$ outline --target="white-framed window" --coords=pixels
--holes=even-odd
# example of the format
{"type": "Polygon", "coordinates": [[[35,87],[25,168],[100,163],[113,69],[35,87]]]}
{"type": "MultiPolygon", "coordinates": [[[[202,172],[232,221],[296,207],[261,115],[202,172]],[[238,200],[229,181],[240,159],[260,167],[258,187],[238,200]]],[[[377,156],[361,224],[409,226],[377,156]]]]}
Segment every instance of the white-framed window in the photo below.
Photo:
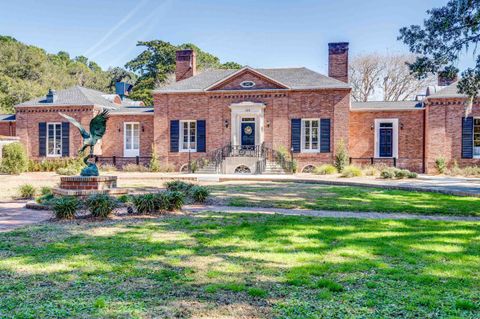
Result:
{"type": "Polygon", "coordinates": [[[480,158],[480,118],[474,118],[473,121],[473,157],[478,158],[480,158]]]}
{"type": "Polygon", "coordinates": [[[139,156],[140,152],[140,123],[136,122],[124,122],[124,157],[132,157],[139,156]]]}
{"type": "Polygon", "coordinates": [[[180,151],[186,152],[190,151],[191,152],[196,152],[196,129],[197,129],[196,125],[196,121],[193,121],[190,120],[186,121],[180,121],[180,151]]]}
{"type": "Polygon", "coordinates": [[[241,87],[246,88],[251,88],[255,86],[256,85],[255,82],[251,81],[242,81],[240,84],[241,87]]]}
{"type": "Polygon", "coordinates": [[[62,157],[62,123],[47,123],[47,136],[46,155],[49,157],[62,157]]]}
{"type": "Polygon", "coordinates": [[[302,152],[319,152],[320,148],[320,119],[302,119],[301,128],[301,146],[302,152]]]}

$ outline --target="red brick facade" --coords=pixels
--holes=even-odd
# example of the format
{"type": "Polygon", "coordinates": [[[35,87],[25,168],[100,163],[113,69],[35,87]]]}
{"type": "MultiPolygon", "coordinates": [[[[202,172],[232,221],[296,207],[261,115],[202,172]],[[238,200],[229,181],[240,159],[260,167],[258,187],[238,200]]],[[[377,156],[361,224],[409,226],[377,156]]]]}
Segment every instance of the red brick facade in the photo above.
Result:
{"type": "Polygon", "coordinates": [[[16,136],[16,122],[14,121],[0,121],[0,136],[16,136]]]}
{"type": "MultiPolygon", "coordinates": [[[[202,89],[185,89],[177,91],[155,91],[153,112],[136,111],[111,113],[106,133],[96,151],[97,155],[108,157],[135,157],[125,153],[125,123],[139,123],[139,156],[148,159],[151,154],[152,144],[163,163],[175,165],[177,171],[191,160],[206,156],[211,152],[233,143],[238,138],[236,130],[240,123],[234,112],[238,106],[244,106],[250,112],[248,105],[256,107],[256,130],[255,145],[262,144],[274,150],[282,148],[292,151],[300,171],[307,166],[333,162],[336,148],[343,141],[354,164],[386,163],[419,172],[435,172],[435,159],[442,157],[452,164],[455,160],[460,165],[480,165],[480,159],[462,159],[462,118],[466,113],[463,99],[427,97],[423,106],[393,108],[395,107],[352,108],[350,88],[344,84],[348,82],[348,43],[336,43],[329,46],[329,76],[342,82],[304,72],[305,68],[274,78],[265,74],[278,75],[281,69],[268,70],[245,68],[237,72],[230,70],[224,77],[202,89]],[[330,144],[326,151],[320,148],[311,152],[295,150],[292,123],[301,119],[328,120],[327,132],[318,130],[327,136],[330,144]],[[171,135],[172,121],[199,121],[205,124],[205,151],[183,152],[171,147],[171,141],[180,138],[171,135]],[[378,125],[384,122],[391,123],[395,141],[394,155],[379,159],[378,125]],[[309,87],[301,74],[311,76],[324,86],[309,87]],[[289,87],[285,81],[304,87],[289,87]],[[248,81],[254,82],[254,86],[248,87],[248,81]]],[[[26,146],[30,157],[39,158],[39,123],[67,121],[57,113],[62,112],[73,117],[88,129],[91,118],[103,107],[96,105],[40,105],[35,106],[23,105],[17,107],[16,122],[0,122],[0,135],[17,135],[26,146]]],[[[184,83],[196,75],[196,56],[192,50],[177,51],[176,78],[184,83]]],[[[74,156],[83,142],[76,127],[70,126],[69,155],[74,156]]],[[[476,103],[469,116],[480,116],[480,104],[476,103]]],[[[116,105],[123,105],[119,97],[113,97],[116,105]]]]}

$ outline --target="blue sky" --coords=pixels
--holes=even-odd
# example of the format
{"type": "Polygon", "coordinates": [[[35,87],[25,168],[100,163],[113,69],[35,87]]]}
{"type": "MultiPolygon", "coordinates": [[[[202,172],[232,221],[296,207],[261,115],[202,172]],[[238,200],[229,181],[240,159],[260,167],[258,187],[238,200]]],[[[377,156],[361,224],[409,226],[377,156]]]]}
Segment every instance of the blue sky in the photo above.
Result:
{"type": "MultiPolygon", "coordinates": [[[[78,1],[56,0],[1,0],[0,21],[0,34],[12,36],[23,42],[39,46],[53,53],[63,50],[69,52],[72,56],[85,55],[105,68],[109,66],[122,66],[141,51],[136,45],[136,41],[158,39],[177,44],[190,42],[219,57],[223,62],[232,61],[255,67],[282,67],[303,66],[325,73],[327,68],[327,42],[349,41],[351,55],[373,52],[387,53],[407,52],[407,48],[396,39],[402,26],[422,23],[427,9],[444,5],[447,0],[404,0],[400,1],[382,0],[319,0],[315,1],[299,0],[293,1],[276,0],[235,0],[229,1],[195,0],[86,0],[78,1]]],[[[473,64],[472,55],[466,55],[459,64],[460,68],[473,64]]]]}

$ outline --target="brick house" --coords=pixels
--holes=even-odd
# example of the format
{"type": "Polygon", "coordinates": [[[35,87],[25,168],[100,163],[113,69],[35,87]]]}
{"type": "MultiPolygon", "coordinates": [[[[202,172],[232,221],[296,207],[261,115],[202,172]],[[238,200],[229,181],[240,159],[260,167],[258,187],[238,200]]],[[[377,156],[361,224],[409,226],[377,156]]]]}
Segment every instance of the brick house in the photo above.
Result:
{"type": "Polygon", "coordinates": [[[6,131],[10,135],[17,135],[26,146],[29,154],[33,158],[73,156],[81,143],[78,131],[72,128],[57,112],[63,112],[73,116],[87,128],[91,118],[102,109],[108,108],[111,114],[106,133],[96,152],[101,158],[115,160],[117,165],[127,162],[147,162],[153,147],[163,163],[172,165],[178,170],[196,167],[200,172],[249,173],[277,172],[288,168],[277,151],[282,150],[292,154],[298,165],[299,171],[306,171],[314,165],[333,162],[334,153],[341,142],[346,146],[354,164],[366,164],[382,162],[420,172],[433,172],[435,159],[442,156],[449,162],[457,161],[461,166],[480,163],[480,107],[476,102],[469,113],[464,110],[465,97],[456,93],[456,84],[443,78],[438,80],[441,86],[428,88],[424,101],[378,102],[352,102],[348,80],[348,43],[330,43],[329,48],[328,76],[303,68],[256,69],[247,66],[239,70],[207,70],[198,74],[196,67],[196,56],[193,50],[178,51],[176,57],[176,83],[155,89],[153,109],[127,98],[129,88],[119,82],[116,94],[108,94],[80,87],[49,93],[44,97],[17,105],[15,117],[0,116],[0,132],[6,131]]]}

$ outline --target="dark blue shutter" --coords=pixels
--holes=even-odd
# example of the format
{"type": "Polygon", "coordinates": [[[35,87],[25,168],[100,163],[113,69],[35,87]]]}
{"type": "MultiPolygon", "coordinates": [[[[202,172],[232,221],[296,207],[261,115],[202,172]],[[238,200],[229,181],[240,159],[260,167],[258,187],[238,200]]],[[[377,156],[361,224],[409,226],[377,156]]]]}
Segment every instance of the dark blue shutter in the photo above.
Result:
{"type": "Polygon", "coordinates": [[[197,120],[197,152],[206,152],[206,121],[204,120],[197,120]]]}
{"type": "Polygon", "coordinates": [[[179,120],[171,120],[170,123],[170,151],[173,152],[178,152],[179,150],[179,120]]]}
{"type": "Polygon", "coordinates": [[[62,122],[62,155],[63,157],[67,157],[70,155],[69,152],[69,122],[62,122]]]}
{"type": "Polygon", "coordinates": [[[301,150],[301,119],[291,119],[291,141],[292,149],[294,153],[299,153],[301,150]]]}
{"type": "Polygon", "coordinates": [[[462,118],[462,158],[473,158],[473,117],[468,117],[466,118],[462,118]]]}
{"type": "Polygon", "coordinates": [[[331,141],[330,134],[331,129],[330,128],[330,119],[321,119],[320,122],[320,152],[323,153],[329,153],[330,151],[330,145],[331,141]]]}
{"type": "Polygon", "coordinates": [[[45,157],[46,155],[46,143],[47,127],[46,122],[40,122],[39,125],[39,156],[41,157],[45,157]]]}

